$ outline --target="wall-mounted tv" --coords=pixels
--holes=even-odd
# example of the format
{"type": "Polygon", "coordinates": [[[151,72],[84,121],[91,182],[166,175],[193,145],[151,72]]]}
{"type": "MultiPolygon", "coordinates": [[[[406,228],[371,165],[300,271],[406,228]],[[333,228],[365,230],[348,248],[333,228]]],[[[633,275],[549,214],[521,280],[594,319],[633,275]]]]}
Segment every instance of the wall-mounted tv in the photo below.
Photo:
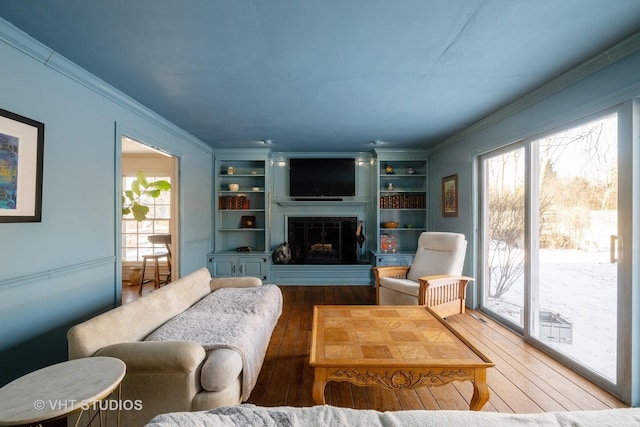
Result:
{"type": "Polygon", "coordinates": [[[292,158],[289,160],[290,168],[290,197],[297,198],[348,197],[356,195],[355,171],[355,158],[292,158]]]}

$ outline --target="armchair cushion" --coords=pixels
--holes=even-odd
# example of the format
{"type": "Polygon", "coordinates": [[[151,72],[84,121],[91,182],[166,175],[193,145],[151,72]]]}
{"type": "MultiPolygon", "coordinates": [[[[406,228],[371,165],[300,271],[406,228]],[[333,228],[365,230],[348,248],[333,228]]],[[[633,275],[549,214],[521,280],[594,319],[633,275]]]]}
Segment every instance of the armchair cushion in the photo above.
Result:
{"type": "Polygon", "coordinates": [[[420,235],[418,242],[418,248],[411,267],[406,278],[415,282],[419,282],[420,277],[424,276],[440,274],[455,275],[461,275],[463,267],[466,247],[467,243],[463,234],[442,232],[425,232],[420,235]]]}
{"type": "Polygon", "coordinates": [[[420,288],[419,283],[408,279],[404,279],[385,277],[380,278],[380,285],[390,290],[413,296],[418,297],[420,288]]]}
{"type": "Polygon", "coordinates": [[[449,274],[449,272],[453,270],[457,263],[453,251],[438,250],[419,248],[416,253],[413,264],[407,275],[407,279],[417,283],[420,277],[435,274],[449,274]]]}

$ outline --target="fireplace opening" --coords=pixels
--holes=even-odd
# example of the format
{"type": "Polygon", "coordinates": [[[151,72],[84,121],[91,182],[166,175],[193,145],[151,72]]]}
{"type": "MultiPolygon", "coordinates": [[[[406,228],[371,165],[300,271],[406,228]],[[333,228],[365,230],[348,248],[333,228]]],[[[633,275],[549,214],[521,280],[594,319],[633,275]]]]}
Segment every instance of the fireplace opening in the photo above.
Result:
{"type": "Polygon", "coordinates": [[[289,217],[288,222],[288,242],[291,252],[291,262],[298,264],[357,264],[357,241],[356,237],[357,223],[357,217],[289,217]]]}

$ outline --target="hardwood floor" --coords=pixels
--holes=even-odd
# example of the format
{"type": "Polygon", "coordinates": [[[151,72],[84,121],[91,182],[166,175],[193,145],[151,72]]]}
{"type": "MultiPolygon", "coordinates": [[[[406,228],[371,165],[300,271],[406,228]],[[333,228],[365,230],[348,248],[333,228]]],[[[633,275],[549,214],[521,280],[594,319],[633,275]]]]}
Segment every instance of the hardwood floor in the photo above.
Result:
{"type": "MultiPolygon", "coordinates": [[[[523,341],[520,337],[479,312],[469,310],[466,314],[448,317],[447,321],[496,364],[487,371],[487,380],[490,390],[490,399],[482,410],[509,413],[529,413],[572,410],[593,410],[628,406],[618,399],[523,341]]],[[[375,289],[368,286],[281,286],[284,302],[283,312],[273,333],[258,381],[247,403],[265,406],[313,406],[312,392],[313,370],[308,364],[313,305],[327,304],[375,304],[375,289]]],[[[442,409],[468,410],[473,386],[468,382],[455,382],[438,387],[393,391],[372,387],[360,387],[342,382],[330,382],[324,391],[327,403],[335,406],[377,410],[442,409]]],[[[138,298],[138,288],[123,285],[123,304],[138,298]]],[[[143,294],[153,291],[153,284],[145,284],[143,294]]]]}
{"type": "MultiPolygon", "coordinates": [[[[626,407],[621,401],[526,343],[517,335],[477,311],[450,317],[447,321],[496,364],[487,374],[491,397],[482,410],[509,413],[529,413],[572,410],[590,410],[626,407]]],[[[375,304],[375,288],[364,286],[281,286],[284,299],[284,309],[272,336],[258,381],[247,403],[265,406],[313,406],[312,393],[313,369],[308,366],[308,349],[312,318],[312,306],[318,304],[375,304]]],[[[470,382],[455,382],[438,387],[393,391],[372,387],[359,387],[343,382],[330,382],[325,389],[326,402],[334,406],[380,410],[435,409],[468,409],[472,391],[470,382]]]]}
{"type": "MultiPolygon", "coordinates": [[[[132,286],[127,283],[122,283],[122,304],[125,304],[129,302],[133,301],[141,295],[138,294],[139,288],[138,286],[132,286]]],[[[142,295],[145,295],[150,292],[154,290],[154,284],[150,282],[143,285],[142,295]]]]}

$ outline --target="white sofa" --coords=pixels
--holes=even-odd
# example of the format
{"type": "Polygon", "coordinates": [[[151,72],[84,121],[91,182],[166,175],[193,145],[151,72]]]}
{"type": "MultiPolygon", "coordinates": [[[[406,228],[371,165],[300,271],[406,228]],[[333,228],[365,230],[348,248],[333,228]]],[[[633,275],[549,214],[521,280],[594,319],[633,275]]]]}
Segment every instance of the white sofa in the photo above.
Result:
{"type": "Polygon", "coordinates": [[[212,279],[207,269],[202,268],[132,302],[116,308],[72,327],[68,332],[69,359],[94,356],[109,356],[124,360],[127,372],[122,383],[122,400],[141,401],[142,410],[122,411],[121,425],[131,426],[144,424],[157,414],[175,411],[195,411],[236,404],[247,399],[257,379],[271,335],[282,310],[282,294],[276,285],[262,285],[261,279],[250,277],[212,279]],[[242,334],[237,328],[243,329],[251,346],[249,356],[239,348],[233,338],[242,334]],[[221,343],[210,337],[221,332],[231,333],[231,338],[221,343]],[[262,317],[252,321],[258,314],[262,317]]]}
{"type": "Polygon", "coordinates": [[[173,413],[160,415],[151,420],[147,427],[225,427],[234,426],[311,427],[315,426],[348,427],[372,427],[376,426],[393,427],[419,426],[500,427],[526,426],[533,427],[623,427],[640,425],[640,408],[625,408],[595,411],[578,411],[525,414],[514,414],[490,412],[446,410],[417,410],[381,412],[372,410],[360,410],[334,407],[327,405],[301,408],[287,407],[260,407],[244,404],[239,406],[219,408],[208,412],[182,413],[173,413]]]}

